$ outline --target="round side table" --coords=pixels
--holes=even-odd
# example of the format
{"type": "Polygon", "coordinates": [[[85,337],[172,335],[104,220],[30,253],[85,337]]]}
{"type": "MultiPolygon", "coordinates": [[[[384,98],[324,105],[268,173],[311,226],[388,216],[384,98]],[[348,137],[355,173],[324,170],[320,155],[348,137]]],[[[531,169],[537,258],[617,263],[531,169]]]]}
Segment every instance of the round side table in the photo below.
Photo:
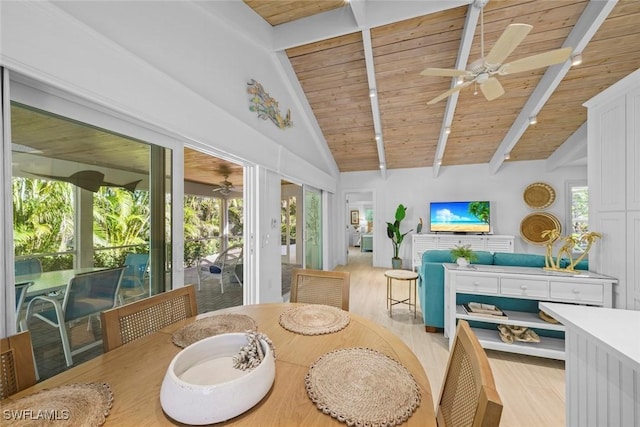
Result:
{"type": "Polygon", "coordinates": [[[384,273],[387,280],[387,307],[390,318],[392,315],[392,306],[399,304],[405,304],[409,306],[410,313],[413,306],[413,313],[415,319],[417,310],[416,308],[417,300],[416,282],[418,275],[416,272],[408,270],[399,270],[388,270],[384,273]],[[402,299],[394,299],[392,282],[394,279],[409,283],[409,293],[408,298],[402,299]],[[412,287],[413,289],[413,298],[412,295],[412,287]]]}

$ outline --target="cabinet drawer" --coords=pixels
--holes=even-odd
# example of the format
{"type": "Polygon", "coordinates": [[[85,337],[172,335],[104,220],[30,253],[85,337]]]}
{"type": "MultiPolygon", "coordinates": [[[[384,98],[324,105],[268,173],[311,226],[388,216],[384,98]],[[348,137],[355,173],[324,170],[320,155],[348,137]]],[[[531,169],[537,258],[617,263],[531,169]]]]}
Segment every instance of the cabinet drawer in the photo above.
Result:
{"type": "Polygon", "coordinates": [[[528,298],[541,298],[546,299],[549,295],[549,286],[548,281],[544,280],[525,279],[515,278],[502,278],[500,282],[500,294],[508,296],[516,296],[528,298]]]}
{"type": "Polygon", "coordinates": [[[456,276],[456,290],[461,293],[467,292],[476,293],[498,294],[498,278],[490,276],[473,276],[461,274],[456,276]]]}
{"type": "Polygon", "coordinates": [[[604,288],[602,284],[589,284],[555,281],[550,282],[550,295],[552,299],[559,299],[567,301],[571,301],[588,303],[603,304],[604,302],[604,288]]]}

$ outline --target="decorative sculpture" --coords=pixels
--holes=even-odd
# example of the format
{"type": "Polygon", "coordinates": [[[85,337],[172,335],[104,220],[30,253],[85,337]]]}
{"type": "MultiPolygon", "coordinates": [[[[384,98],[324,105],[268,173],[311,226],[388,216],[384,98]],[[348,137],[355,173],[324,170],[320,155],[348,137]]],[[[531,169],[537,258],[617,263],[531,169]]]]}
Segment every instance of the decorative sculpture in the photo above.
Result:
{"type": "Polygon", "coordinates": [[[545,265],[545,269],[549,270],[558,271],[576,272],[574,267],[586,257],[592,245],[597,239],[602,237],[601,233],[595,232],[589,232],[576,235],[561,236],[557,229],[543,231],[540,236],[549,238],[546,244],[545,265]],[[573,259],[572,255],[574,246],[581,243],[586,243],[586,248],[578,258],[573,259]],[[555,260],[553,254],[553,248],[556,242],[564,242],[557,252],[555,260]],[[561,267],[561,261],[563,257],[569,259],[570,263],[565,267],[561,267]]]}
{"type": "Polygon", "coordinates": [[[284,129],[293,126],[290,109],[288,109],[285,118],[282,117],[278,106],[278,102],[274,99],[265,91],[261,84],[251,78],[248,83],[248,87],[247,92],[252,95],[251,100],[250,111],[257,112],[259,118],[265,120],[269,119],[277,126],[281,129],[284,129]]]}

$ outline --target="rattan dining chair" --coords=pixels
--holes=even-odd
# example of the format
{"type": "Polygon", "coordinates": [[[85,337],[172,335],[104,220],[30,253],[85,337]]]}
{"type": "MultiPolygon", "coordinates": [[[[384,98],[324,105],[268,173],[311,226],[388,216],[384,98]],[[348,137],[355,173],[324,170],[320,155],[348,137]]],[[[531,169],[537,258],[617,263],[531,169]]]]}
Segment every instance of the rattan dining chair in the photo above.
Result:
{"type": "Polygon", "coordinates": [[[103,340],[103,349],[105,353],[132,341],[141,338],[178,321],[197,315],[197,307],[194,284],[162,293],[102,312],[101,317],[103,340]]]}
{"type": "Polygon", "coordinates": [[[290,301],[293,302],[330,305],[348,311],[349,305],[350,273],[345,271],[329,271],[310,269],[294,269],[292,273],[291,292],[290,301]]]}
{"type": "Polygon", "coordinates": [[[480,343],[467,322],[459,319],[453,346],[451,351],[437,408],[437,422],[440,427],[453,427],[464,426],[491,427],[499,425],[503,406],[497,391],[489,362],[485,352],[480,343]]]}
{"type": "Polygon", "coordinates": [[[31,336],[29,331],[25,331],[5,338],[0,339],[0,400],[4,399],[18,392],[35,384],[37,379],[31,340],[31,336]]]}

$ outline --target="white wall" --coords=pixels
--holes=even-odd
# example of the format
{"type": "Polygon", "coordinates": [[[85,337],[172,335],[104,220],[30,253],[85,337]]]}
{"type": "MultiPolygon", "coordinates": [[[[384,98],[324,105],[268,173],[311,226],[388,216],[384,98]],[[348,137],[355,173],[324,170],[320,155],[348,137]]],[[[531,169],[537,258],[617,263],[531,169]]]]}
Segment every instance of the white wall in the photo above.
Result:
{"type": "MultiPolygon", "coordinates": [[[[585,166],[562,168],[547,173],[544,160],[523,162],[506,162],[496,174],[490,175],[488,165],[470,165],[446,167],[442,168],[438,177],[433,177],[432,168],[396,169],[387,171],[387,177],[384,181],[378,171],[368,172],[350,172],[341,174],[339,187],[342,194],[364,189],[374,189],[374,267],[391,267],[392,246],[386,234],[386,221],[393,221],[397,206],[401,203],[407,207],[407,216],[400,226],[403,232],[416,228],[421,216],[424,223],[423,233],[429,230],[429,202],[434,201],[487,200],[491,202],[491,222],[494,234],[515,235],[515,252],[528,253],[544,253],[544,247],[529,244],[520,237],[520,223],[525,216],[534,211],[527,206],[523,199],[523,192],[528,185],[535,182],[544,182],[555,188],[556,200],[545,212],[553,213],[564,226],[566,217],[565,181],[569,180],[586,179],[587,171],[585,166]]],[[[406,268],[410,268],[411,256],[411,240],[408,234],[400,250],[406,268]]],[[[342,254],[347,241],[343,240],[335,250],[337,254],[342,254]]],[[[344,257],[338,256],[337,263],[347,262],[344,257]]],[[[345,204],[340,209],[344,212],[345,204]]]]}
{"type": "Polygon", "coordinates": [[[285,109],[294,102],[275,55],[251,43],[221,23],[221,18],[214,16],[192,2],[150,2],[128,1],[62,2],[22,1],[1,3],[0,28],[0,63],[7,68],[163,129],[194,148],[208,148],[242,161],[259,165],[319,188],[335,191],[337,170],[326,146],[320,145],[307,122],[295,119],[303,112],[292,110],[294,127],[283,131],[249,111],[249,96],[246,91],[248,79],[255,78],[285,109]]]}

